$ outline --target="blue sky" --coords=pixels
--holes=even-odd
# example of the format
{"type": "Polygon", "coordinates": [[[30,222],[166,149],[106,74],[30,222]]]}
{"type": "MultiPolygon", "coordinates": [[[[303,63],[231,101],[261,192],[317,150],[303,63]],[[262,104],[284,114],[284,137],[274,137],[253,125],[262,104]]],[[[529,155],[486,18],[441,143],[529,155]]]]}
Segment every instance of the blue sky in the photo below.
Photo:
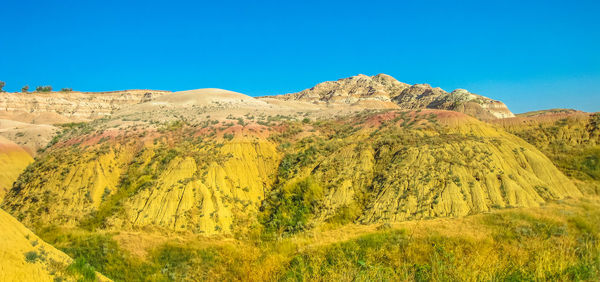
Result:
{"type": "Polygon", "coordinates": [[[149,89],[182,90],[211,87],[222,88],[256,96],[295,92],[327,80],[333,80],[361,73],[371,75],[386,73],[406,83],[427,83],[450,91],[458,87],[503,101],[515,112],[558,107],[574,108],[587,111],[600,111],[600,1],[287,1],[140,1],[4,0],[0,10],[0,80],[7,82],[5,90],[16,91],[23,86],[51,85],[55,88],[70,87],[76,90],[95,91],[140,88],[149,89]]]}

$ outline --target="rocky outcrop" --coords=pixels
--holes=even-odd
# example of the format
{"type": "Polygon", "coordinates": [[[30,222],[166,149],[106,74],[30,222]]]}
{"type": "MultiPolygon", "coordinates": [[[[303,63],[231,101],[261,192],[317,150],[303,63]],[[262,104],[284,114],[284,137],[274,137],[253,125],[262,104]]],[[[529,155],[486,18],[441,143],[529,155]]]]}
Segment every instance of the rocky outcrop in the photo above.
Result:
{"type": "Polygon", "coordinates": [[[275,96],[274,98],[286,100],[298,100],[316,103],[323,103],[334,104],[338,103],[355,104],[367,101],[393,102],[403,109],[423,109],[423,108],[452,110],[465,113],[486,120],[515,116],[508,109],[504,103],[479,95],[471,93],[463,89],[457,89],[449,93],[438,87],[434,88],[427,84],[419,84],[411,85],[400,82],[388,75],[382,74],[372,76],[360,75],[338,80],[320,83],[313,87],[297,93],[275,96]]]}
{"type": "Polygon", "coordinates": [[[148,101],[169,93],[168,91],[142,90],[128,90],[124,91],[104,92],[53,92],[45,93],[41,92],[27,93],[0,93],[0,118],[20,121],[30,123],[38,123],[49,124],[82,121],[86,121],[106,116],[126,106],[148,101]]]}
{"type": "Polygon", "coordinates": [[[350,104],[358,102],[362,100],[389,101],[404,90],[411,86],[398,81],[389,76],[382,74],[372,77],[360,74],[359,75],[335,81],[328,81],[320,83],[313,87],[297,93],[275,96],[277,98],[287,100],[302,100],[319,103],[321,102],[334,103],[346,103],[350,104]]]}

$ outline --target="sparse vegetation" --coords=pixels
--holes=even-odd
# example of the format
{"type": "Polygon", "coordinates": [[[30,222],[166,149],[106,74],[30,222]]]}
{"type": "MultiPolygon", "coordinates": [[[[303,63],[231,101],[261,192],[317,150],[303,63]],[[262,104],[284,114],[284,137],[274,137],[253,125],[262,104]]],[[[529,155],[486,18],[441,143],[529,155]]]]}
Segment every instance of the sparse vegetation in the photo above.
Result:
{"type": "Polygon", "coordinates": [[[267,209],[261,221],[265,226],[267,232],[278,236],[300,232],[308,228],[310,217],[314,214],[315,208],[323,196],[323,189],[310,176],[297,182],[285,185],[279,189],[274,190],[273,193],[269,199],[275,199],[268,204],[267,209]]]}
{"type": "Polygon", "coordinates": [[[50,85],[46,86],[37,86],[36,88],[36,92],[51,92],[52,90],[52,86],[48,86],[50,85]]]}
{"type": "Polygon", "coordinates": [[[25,258],[28,263],[35,263],[40,257],[40,255],[35,251],[30,251],[25,253],[25,258]]]}

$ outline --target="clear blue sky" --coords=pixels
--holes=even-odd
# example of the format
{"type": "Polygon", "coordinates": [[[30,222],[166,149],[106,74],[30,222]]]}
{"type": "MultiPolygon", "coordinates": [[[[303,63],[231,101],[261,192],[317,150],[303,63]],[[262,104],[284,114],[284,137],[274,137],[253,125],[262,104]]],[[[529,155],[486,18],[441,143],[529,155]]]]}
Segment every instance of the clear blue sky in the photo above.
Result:
{"type": "Polygon", "coordinates": [[[178,90],[212,87],[223,88],[255,96],[294,92],[310,87],[319,82],[341,78],[361,73],[370,75],[387,73],[406,83],[427,83],[450,91],[458,87],[503,101],[515,112],[557,107],[566,107],[589,111],[600,111],[600,1],[281,1],[142,1],[4,0],[0,6],[0,80],[7,82],[6,91],[17,91],[23,86],[51,85],[55,88],[70,87],[76,90],[93,91],[139,88],[178,90]]]}

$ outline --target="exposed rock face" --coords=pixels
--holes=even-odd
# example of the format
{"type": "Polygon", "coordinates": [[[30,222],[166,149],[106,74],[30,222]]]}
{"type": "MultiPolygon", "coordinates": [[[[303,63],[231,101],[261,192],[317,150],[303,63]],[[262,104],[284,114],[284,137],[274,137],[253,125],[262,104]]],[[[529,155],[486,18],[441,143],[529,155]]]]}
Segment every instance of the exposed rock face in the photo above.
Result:
{"type": "MultiPolygon", "coordinates": [[[[316,216],[324,220],[352,214],[351,219],[366,223],[407,220],[411,219],[469,215],[500,207],[536,207],[548,200],[582,195],[571,181],[556,169],[545,156],[529,144],[518,138],[461,114],[449,112],[435,112],[435,121],[444,126],[428,127],[419,115],[430,118],[432,112],[424,111],[401,114],[392,112],[374,116],[361,123],[360,127],[370,127],[378,130],[363,132],[359,131],[346,139],[354,142],[337,142],[333,153],[317,157],[315,162],[300,161],[290,169],[299,173],[283,184],[283,190],[288,190],[287,186],[309,178],[323,189],[322,202],[315,207],[316,216]]],[[[272,205],[280,209],[283,204],[277,200],[272,205]]]]}
{"type": "Polygon", "coordinates": [[[382,74],[370,77],[362,74],[348,78],[320,83],[313,87],[297,93],[275,96],[274,98],[286,100],[301,100],[316,103],[328,103],[332,104],[339,103],[354,104],[368,101],[393,102],[403,109],[420,109],[424,108],[452,110],[462,112],[485,120],[510,117],[514,116],[502,102],[493,100],[486,97],[471,93],[463,89],[457,89],[449,93],[438,87],[434,88],[427,84],[419,84],[411,85],[400,82],[388,75],[382,74]]]}
{"type": "Polygon", "coordinates": [[[31,123],[42,123],[47,124],[62,123],[76,121],[85,121],[109,115],[115,111],[129,105],[150,101],[150,100],[171,92],[165,91],[143,90],[128,90],[124,91],[104,92],[56,92],[44,93],[40,92],[28,93],[4,93],[0,94],[0,118],[14,120],[31,123]]]}
{"type": "Polygon", "coordinates": [[[350,103],[351,104],[363,100],[390,101],[404,90],[411,86],[398,81],[389,76],[382,74],[372,77],[360,74],[360,75],[334,81],[328,81],[320,83],[313,87],[297,93],[278,96],[274,97],[287,100],[305,100],[313,102],[350,103]]]}

